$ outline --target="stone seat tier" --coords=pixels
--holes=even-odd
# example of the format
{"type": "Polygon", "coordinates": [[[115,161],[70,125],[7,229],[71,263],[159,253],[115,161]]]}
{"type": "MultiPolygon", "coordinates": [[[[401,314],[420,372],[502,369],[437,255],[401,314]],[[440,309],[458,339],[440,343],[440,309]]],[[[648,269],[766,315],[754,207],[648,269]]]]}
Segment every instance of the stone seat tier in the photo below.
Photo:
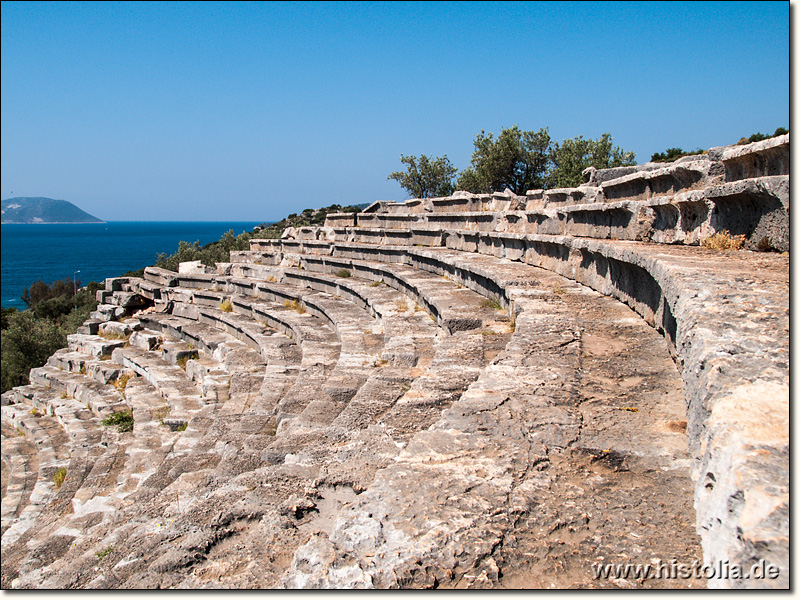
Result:
{"type": "Polygon", "coordinates": [[[48,360],[47,365],[59,369],[73,373],[85,374],[90,378],[95,380],[103,384],[107,384],[112,381],[118,379],[123,370],[122,366],[109,360],[98,360],[93,356],[79,352],[73,351],[68,348],[64,348],[55,352],[48,360]]]}
{"type": "MultiPolygon", "coordinates": [[[[476,329],[482,326],[483,320],[493,318],[492,311],[486,307],[485,299],[477,296],[469,290],[460,288],[453,283],[413,265],[404,264],[404,250],[395,253],[394,260],[388,252],[375,259],[371,247],[364,246],[366,252],[347,255],[341,252],[332,257],[318,256],[305,252],[305,244],[294,244],[287,242],[279,247],[284,259],[289,255],[297,253],[302,255],[298,262],[307,270],[315,272],[332,273],[345,269],[352,272],[354,276],[376,283],[383,282],[411,298],[417,304],[426,310],[447,332],[476,329]]],[[[328,252],[334,247],[328,243],[328,252]]]]}
{"type": "Polygon", "coordinates": [[[2,456],[4,474],[3,479],[4,484],[1,508],[0,529],[0,537],[14,523],[28,502],[38,477],[38,459],[35,446],[21,433],[3,422],[1,438],[2,456]]]}
{"type": "MultiPolygon", "coordinates": [[[[760,460],[748,454],[746,447],[766,446],[772,449],[777,474],[768,487],[778,511],[784,504],[785,465],[779,466],[785,445],[781,423],[788,423],[788,393],[788,258],[774,255],[718,252],[703,249],[617,241],[603,241],[560,236],[507,234],[443,231],[442,242],[449,249],[488,255],[543,267],[564,275],[621,300],[663,332],[683,368],[690,432],[698,476],[696,499],[699,527],[713,556],[741,556],[744,538],[787,539],[787,533],[769,528],[769,534],[751,522],[743,526],[750,532],[743,536],[735,532],[744,527],[718,508],[730,498],[746,494],[744,483],[763,471],[760,460]],[[729,412],[727,398],[742,397],[762,407],[776,435],[770,436],[753,420],[754,411],[745,416],[729,412]],[[737,442],[726,432],[737,430],[737,442]],[[708,367],[717,363],[723,371],[708,367]],[[727,465],[738,465],[732,471],[727,465]]],[[[390,252],[386,247],[315,241],[307,243],[313,253],[354,253],[368,247],[376,257],[390,252]]],[[[282,248],[283,242],[253,242],[254,249],[282,248]]],[[[288,242],[286,248],[294,252],[306,242],[288,242]]],[[[780,564],[783,545],[778,543],[773,558],[780,564]]],[[[409,247],[396,251],[410,255],[421,250],[409,247]]],[[[759,523],[770,522],[769,510],[758,518],[759,523]]]]}
{"type": "MultiPolygon", "coordinates": [[[[75,400],[50,397],[44,405],[42,395],[46,396],[51,390],[44,389],[36,391],[34,386],[25,386],[24,396],[35,404],[43,407],[59,421],[71,438],[70,443],[62,442],[61,446],[69,458],[66,468],[66,477],[57,492],[50,495],[48,502],[40,502],[22,523],[29,525],[25,531],[12,531],[8,539],[4,541],[4,557],[14,557],[17,564],[26,569],[37,562],[36,549],[58,536],[67,536],[77,545],[97,523],[113,523],[120,499],[116,488],[128,486],[128,448],[132,440],[146,443],[151,461],[153,457],[153,444],[146,441],[141,427],[137,426],[135,433],[119,434],[112,428],[100,429],[94,416],[75,400]],[[75,421],[82,421],[82,427],[75,427],[75,421]]],[[[153,397],[152,387],[147,396],[153,397]]],[[[132,382],[129,391],[137,386],[132,382]]],[[[142,416],[134,409],[140,421],[142,416]]]]}
{"type": "MultiPolygon", "coordinates": [[[[525,555],[534,567],[539,560],[562,570],[577,562],[581,583],[589,583],[595,551],[580,550],[558,526],[530,534],[534,544],[564,547],[564,558],[556,551],[537,555],[523,533],[536,522],[559,516],[579,540],[589,530],[588,521],[578,526],[581,512],[605,496],[612,502],[628,493],[628,478],[603,471],[602,486],[583,499],[572,489],[566,499],[557,493],[575,475],[556,459],[574,446],[576,454],[602,442],[581,414],[580,400],[583,331],[599,333],[593,319],[604,320],[616,310],[624,323],[626,310],[611,306],[594,312],[580,309],[600,300],[571,282],[557,295],[550,291],[562,278],[542,271],[539,280],[526,291],[516,289],[517,327],[505,350],[449,408],[445,407],[431,426],[419,429],[395,458],[377,473],[373,483],[340,513],[331,530],[315,534],[297,553],[282,582],[287,587],[406,587],[470,587],[498,581],[500,566],[507,573],[511,561],[525,555]],[[515,536],[513,548],[497,552],[506,536],[515,536]],[[474,548],[467,559],[460,557],[460,548],[474,548]],[[371,557],[367,560],[350,560],[350,556],[371,557]]],[[[655,443],[629,440],[623,434],[603,450],[629,456],[631,470],[649,478],[649,473],[660,472],[663,486],[680,471],[688,492],[665,520],[682,537],[693,527],[685,512],[690,505],[689,465],[685,436],[682,449],[665,451],[661,443],[672,444],[672,434],[654,432],[655,443]]],[[[666,510],[652,496],[636,507],[641,521],[625,530],[658,543],[666,532],[660,527],[643,526],[647,519],[666,510]]],[[[596,540],[620,534],[605,525],[590,528],[596,540]]],[[[663,394],[655,393],[657,402],[647,419],[663,417],[663,394]]],[[[674,395],[669,410],[681,414],[680,396],[674,395]]],[[[602,343],[612,342],[615,332],[607,329],[602,343]]],[[[597,431],[620,427],[607,421],[597,431]]],[[[693,552],[681,558],[699,556],[696,543],[693,552]]],[[[632,417],[626,427],[640,428],[632,417]]],[[[529,585],[543,581],[530,576],[529,585]]],[[[617,551],[632,551],[623,543],[617,551]]],[[[680,541],[675,550],[686,552],[680,541]]]]}
{"type": "Polygon", "coordinates": [[[201,395],[200,387],[188,379],[185,370],[179,366],[169,363],[163,358],[151,352],[132,347],[115,349],[113,356],[114,361],[131,370],[152,384],[170,408],[169,423],[180,425],[187,423],[193,413],[206,404],[201,395]]]}
{"type": "MultiPolygon", "coordinates": [[[[175,336],[185,336],[195,325],[186,322],[190,318],[203,319],[220,327],[246,334],[243,339],[262,344],[267,337],[263,335],[264,329],[259,321],[288,332],[299,342],[303,357],[299,368],[287,367],[293,353],[289,352],[289,360],[276,354],[274,347],[266,353],[270,358],[277,359],[270,369],[247,381],[247,387],[252,390],[254,378],[260,380],[254,390],[263,390],[268,381],[271,392],[257,399],[261,412],[270,407],[279,421],[298,415],[320,390],[320,386],[324,385],[323,395],[325,399],[331,394],[341,400],[352,396],[365,379],[359,368],[343,365],[335,372],[341,346],[336,335],[326,326],[320,327],[320,319],[307,313],[302,314],[275,303],[262,302],[254,303],[245,297],[231,296],[234,313],[225,313],[214,308],[227,296],[221,293],[216,302],[210,303],[201,300],[201,306],[194,307],[185,303],[200,297],[204,299],[217,292],[199,289],[170,288],[162,291],[162,297],[180,298],[181,302],[173,300],[173,309],[186,316],[178,317],[150,314],[139,317],[151,329],[160,323],[161,330],[175,336]],[[254,337],[253,330],[259,330],[258,337],[254,337]],[[295,380],[290,386],[288,380],[295,380]]],[[[256,399],[251,391],[244,400],[248,406],[256,399]]],[[[218,285],[212,278],[203,278],[208,285],[218,285]]],[[[244,410],[238,403],[227,410],[244,410]]],[[[285,347],[286,339],[278,339],[278,344],[285,347]]],[[[348,329],[346,335],[352,335],[348,329]]]]}
{"type": "Polygon", "coordinates": [[[190,359],[186,364],[186,371],[190,379],[198,381],[206,401],[224,402],[222,413],[236,413],[253,410],[270,412],[289,384],[297,375],[300,358],[300,348],[284,335],[265,328],[259,323],[243,315],[228,313],[213,308],[174,303],[173,308],[180,316],[165,314],[142,315],[148,326],[170,336],[192,341],[194,347],[202,349],[207,354],[190,359]]]}
{"type": "Polygon", "coordinates": [[[350,271],[343,277],[289,267],[279,267],[248,263],[229,263],[218,267],[236,277],[254,280],[271,280],[325,292],[342,298],[368,311],[379,319],[384,332],[384,347],[381,353],[381,360],[396,366],[414,367],[437,334],[437,328],[426,319],[410,318],[416,311],[408,310],[408,298],[393,288],[378,282],[350,276],[350,271]]]}
{"type": "MultiPolygon", "coordinates": [[[[657,195],[642,199],[622,199],[600,203],[575,204],[521,211],[485,212],[487,211],[396,215],[376,213],[359,216],[359,227],[355,230],[340,226],[334,218],[325,237],[338,241],[418,245],[430,245],[440,239],[442,230],[462,230],[485,232],[556,235],[696,245],[711,235],[725,231],[733,235],[746,235],[748,249],[754,249],[763,238],[769,239],[772,247],[782,251],[788,251],[788,233],[789,175],[780,175],[723,183],[702,189],[685,191],[671,195],[657,195]]],[[[297,228],[293,235],[299,239],[316,239],[319,231],[312,228],[297,228]]]]}
{"type": "Polygon", "coordinates": [[[102,498],[115,490],[117,475],[123,468],[125,462],[124,449],[118,442],[116,433],[101,426],[97,417],[87,408],[75,399],[55,395],[51,389],[31,385],[17,389],[20,402],[17,407],[34,407],[46,416],[53,417],[70,439],[62,441],[59,450],[69,458],[63,465],[67,476],[55,494],[51,495],[48,502],[42,502],[35,514],[31,514],[27,530],[34,534],[25,543],[32,547],[47,540],[49,535],[59,527],[58,523],[65,517],[70,521],[65,527],[74,532],[85,519],[94,519],[93,514],[100,513],[106,515],[115,505],[102,498]]]}
{"type": "Polygon", "coordinates": [[[123,340],[111,340],[105,339],[97,335],[72,334],[67,336],[68,346],[70,350],[97,357],[109,357],[115,348],[123,347],[127,343],[123,340]]]}
{"type": "Polygon", "coordinates": [[[31,407],[22,403],[2,406],[2,421],[5,426],[23,433],[36,449],[38,461],[38,473],[36,482],[27,499],[27,503],[22,507],[14,521],[5,530],[2,537],[2,543],[5,559],[6,549],[15,543],[31,529],[48,504],[59,491],[53,479],[57,471],[68,466],[70,462],[68,451],[69,446],[66,434],[56,422],[48,417],[32,414],[31,407]]]}
{"type": "Polygon", "coordinates": [[[79,401],[92,411],[98,418],[103,419],[117,412],[124,412],[128,410],[122,394],[114,387],[89,378],[83,375],[66,372],[50,366],[46,366],[32,369],[29,376],[31,383],[56,390],[79,401]]]}
{"type": "MultiPolygon", "coordinates": [[[[230,506],[233,498],[239,498],[254,476],[269,488],[270,482],[274,482],[275,491],[259,502],[259,511],[277,515],[284,503],[292,501],[290,490],[298,490],[298,477],[306,468],[287,457],[286,465],[264,466],[257,473],[244,473],[229,484],[219,485],[241,470],[240,465],[227,458],[240,452],[226,449],[222,452],[223,460],[215,470],[213,491],[204,498],[193,498],[186,487],[194,477],[203,477],[204,470],[190,471],[184,466],[167,462],[159,469],[161,476],[152,475],[153,484],[157,480],[161,491],[156,494],[156,489],[151,487],[147,497],[159,506],[163,506],[160,514],[174,517],[178,528],[188,519],[194,521],[198,535],[206,536],[206,529],[214,530],[215,526],[207,523],[207,517],[213,514],[208,507],[217,505],[222,497],[227,498],[226,503],[230,506]],[[172,480],[168,486],[163,486],[164,478],[175,472],[182,473],[180,477],[172,480]]],[[[167,546],[151,547],[153,527],[141,526],[137,531],[135,538],[129,538],[125,546],[140,548],[153,557],[152,570],[158,574],[177,557],[192,551],[183,543],[174,546],[165,553],[167,546]]],[[[341,450],[324,443],[316,452],[308,450],[305,456],[301,453],[303,440],[308,441],[301,431],[286,431],[287,449],[276,448],[274,452],[284,454],[296,453],[296,460],[304,461],[310,456],[341,450]]],[[[470,364],[463,365],[463,358],[452,354],[463,346],[458,337],[465,336],[478,339],[484,337],[475,332],[461,332],[446,338],[453,343],[449,347],[450,358],[440,357],[438,362],[444,367],[456,369],[461,364],[461,371],[470,370],[470,364]]],[[[226,448],[231,445],[230,441],[230,421],[218,417],[207,435],[205,444],[214,444],[218,447],[226,448]]],[[[364,486],[369,483],[369,469],[360,468],[351,462],[351,468],[361,476],[359,480],[364,486]]],[[[140,492],[146,492],[149,480],[140,485],[140,492]]],[[[378,464],[383,465],[387,456],[380,456],[378,464]]],[[[338,453],[334,462],[338,463],[344,454],[338,453]]],[[[332,467],[331,478],[339,477],[332,467]]],[[[392,442],[390,447],[397,451],[399,447],[392,442]]],[[[168,524],[164,531],[170,531],[173,526],[168,524]]],[[[313,480],[304,478],[305,486],[313,480]]],[[[369,467],[374,474],[376,464],[369,467]]],[[[280,435],[273,438],[277,441],[283,439],[280,435]]],[[[267,465],[271,462],[274,456],[270,455],[267,465]]],[[[453,393],[453,381],[449,391],[453,393]]],[[[447,378],[442,374],[442,383],[447,378]]],[[[341,424],[337,429],[344,430],[341,424]]],[[[118,572],[122,576],[124,570],[118,572]]]]}
{"type": "Polygon", "coordinates": [[[91,446],[99,442],[102,434],[98,417],[88,408],[77,400],[53,389],[36,385],[29,385],[15,388],[18,405],[29,407],[44,415],[54,418],[62,427],[69,438],[70,448],[91,446]]]}

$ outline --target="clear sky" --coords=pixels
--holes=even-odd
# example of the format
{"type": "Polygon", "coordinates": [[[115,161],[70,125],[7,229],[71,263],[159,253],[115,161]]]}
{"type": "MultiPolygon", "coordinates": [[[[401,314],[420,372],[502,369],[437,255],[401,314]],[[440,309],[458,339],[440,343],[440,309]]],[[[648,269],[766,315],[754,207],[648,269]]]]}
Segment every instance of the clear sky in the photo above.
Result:
{"type": "Polygon", "coordinates": [[[401,168],[400,154],[447,156],[459,170],[469,166],[475,135],[517,125],[528,131],[548,127],[553,140],[611,133],[617,146],[634,151],[640,164],[669,147],[692,149],[731,144],[758,131],[771,134],[779,126],[789,127],[789,2],[467,3],[134,3],[1,2],[0,196],[42,196],[67,200],[103,220],[276,220],[306,207],[406,199],[406,193],[386,175],[401,168]]]}

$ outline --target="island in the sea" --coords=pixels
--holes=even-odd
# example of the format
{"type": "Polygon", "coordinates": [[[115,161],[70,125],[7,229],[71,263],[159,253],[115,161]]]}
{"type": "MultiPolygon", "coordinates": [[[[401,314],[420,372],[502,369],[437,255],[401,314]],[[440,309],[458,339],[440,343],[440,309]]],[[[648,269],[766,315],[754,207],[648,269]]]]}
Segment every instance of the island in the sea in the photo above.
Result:
{"type": "Polygon", "coordinates": [[[32,224],[75,223],[103,223],[104,221],[87,213],[68,201],[41,197],[17,197],[1,200],[1,224],[32,224]]]}

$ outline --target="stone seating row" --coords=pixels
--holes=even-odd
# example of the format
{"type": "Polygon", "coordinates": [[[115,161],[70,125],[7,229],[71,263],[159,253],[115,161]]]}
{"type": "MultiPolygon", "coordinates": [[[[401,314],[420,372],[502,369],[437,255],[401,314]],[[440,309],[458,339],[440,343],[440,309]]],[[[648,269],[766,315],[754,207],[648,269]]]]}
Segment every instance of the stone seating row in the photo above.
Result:
{"type": "Polygon", "coordinates": [[[561,207],[602,202],[613,202],[622,198],[633,199],[645,199],[662,196],[672,196],[682,191],[748,179],[789,175],[789,133],[772,138],[740,146],[736,145],[711,148],[704,154],[683,157],[672,163],[646,163],[642,165],[598,170],[592,167],[583,172],[585,183],[575,188],[563,188],[527,191],[526,196],[516,196],[508,190],[489,194],[475,194],[460,192],[448,197],[413,199],[401,203],[381,201],[372,204],[360,213],[339,213],[332,218],[338,226],[355,226],[360,223],[359,218],[375,214],[405,214],[489,211],[493,212],[528,211],[553,206],[561,207]]]}
{"type": "MultiPolygon", "coordinates": [[[[788,423],[788,258],[773,255],[725,254],[693,248],[537,234],[480,233],[461,230],[438,231],[429,248],[318,240],[267,240],[250,242],[253,253],[306,253],[315,260],[321,255],[413,262],[422,253],[439,254],[438,245],[453,250],[482,254],[543,267],[622,300],[664,333],[683,369],[689,418],[689,433],[696,459],[698,527],[702,531],[709,556],[741,559],[748,546],[764,536],[785,541],[789,537],[771,514],[785,505],[787,473],[785,463],[779,468],[788,438],[782,423],[788,423]],[[766,493],[775,501],[771,509],[760,503],[761,495],[746,490],[743,482],[753,479],[761,461],[746,448],[767,446],[777,462],[766,493]],[[769,534],[753,521],[743,525],[720,508],[730,498],[744,497],[763,510],[755,520],[771,530],[769,534]],[[744,398],[774,425],[775,436],[765,436],[753,414],[733,416],[729,402],[732,397],[744,398]],[[766,395],[756,391],[762,388],[774,391],[766,395]],[[730,437],[729,431],[737,430],[737,440],[730,437]],[[757,339],[747,332],[760,331],[757,339]],[[749,383],[738,379],[745,373],[749,383]]],[[[348,240],[362,240],[359,226],[347,228],[348,240]]],[[[773,557],[778,562],[784,561],[784,542],[778,543],[773,557]]]]}
{"type": "MultiPolygon", "coordinates": [[[[759,244],[782,251],[789,250],[789,175],[780,175],[720,184],[706,188],[682,192],[672,196],[660,196],[644,199],[623,198],[614,202],[580,204],[520,211],[511,211],[395,214],[389,213],[357,214],[356,235],[363,241],[378,241],[383,236],[395,243],[429,244],[442,230],[455,230],[523,234],[541,234],[697,245],[710,236],[725,231],[732,235],[746,235],[748,249],[755,249],[759,244]]],[[[313,239],[320,235],[332,241],[344,241],[350,232],[342,222],[353,221],[351,216],[329,215],[325,229],[299,228],[288,233],[300,239],[313,239]]]]}
{"type": "Polygon", "coordinates": [[[21,495],[18,499],[18,504],[13,507],[13,515],[7,514],[2,537],[2,544],[4,551],[27,533],[59,490],[53,478],[59,470],[67,467],[71,460],[68,450],[66,435],[58,424],[54,423],[50,418],[40,415],[27,406],[20,404],[8,404],[2,406],[2,423],[8,428],[19,432],[27,438],[35,448],[38,461],[38,472],[36,481],[27,498],[21,495]]]}
{"type": "MultiPolygon", "coordinates": [[[[274,299],[279,301],[284,298],[301,299],[290,290],[293,288],[274,283],[258,283],[259,294],[263,297],[265,294],[274,299]]],[[[236,291],[246,291],[250,294],[256,293],[253,290],[256,284],[252,279],[249,281],[234,281],[233,284],[236,291]]],[[[334,318],[338,328],[341,332],[343,319],[339,316],[334,318]]],[[[236,303],[240,301],[233,297],[233,305],[235,309],[244,310],[241,304],[236,303]]],[[[219,281],[213,281],[209,278],[205,277],[205,285],[218,285],[219,281]]],[[[310,306],[314,304],[305,296],[305,303],[310,306]]],[[[296,278],[302,277],[297,272],[292,275],[296,278]]],[[[443,285],[442,281],[436,281],[437,284],[443,285]]],[[[352,342],[347,345],[353,347],[352,342]]]]}
{"type": "Polygon", "coordinates": [[[0,537],[13,524],[27,504],[38,478],[38,462],[36,454],[36,450],[24,435],[2,422],[2,431],[0,435],[2,450],[3,471],[7,473],[3,478],[2,500],[0,518],[0,537]]]}
{"type": "MultiPolygon", "coordinates": [[[[391,463],[398,450],[397,444],[407,445],[420,429],[424,430],[440,417],[442,409],[457,401],[460,395],[452,386],[460,377],[466,379],[467,386],[480,375],[483,363],[479,361],[472,367],[464,358],[475,357],[474,344],[483,344],[484,336],[473,330],[445,337],[439,347],[452,342],[447,353],[439,356],[441,369],[437,383],[441,386],[437,395],[423,396],[422,377],[418,378],[404,396],[387,409],[382,399],[370,405],[356,406],[358,394],[327,430],[333,434],[344,429],[349,419],[386,415],[379,421],[385,431],[391,432],[394,450],[390,452],[382,448],[387,454],[376,461],[374,454],[365,456],[353,451],[353,445],[368,443],[364,431],[369,428],[359,423],[349,444],[332,443],[337,437],[328,437],[327,452],[334,454],[323,461],[326,483],[337,485],[349,484],[360,490],[369,489],[376,468],[391,463]]],[[[310,471],[309,477],[314,478],[312,467],[320,464],[320,447],[307,443],[303,447],[300,436],[308,434],[302,429],[287,428],[283,436],[276,436],[274,444],[267,449],[263,457],[267,463],[276,463],[269,469],[297,472],[302,468],[310,471]]],[[[210,509],[201,508],[206,504],[212,505],[222,496],[238,495],[237,489],[246,488],[253,475],[243,472],[239,478],[215,492],[212,497],[195,506],[199,514],[206,514],[210,509]]],[[[158,569],[166,569],[166,564],[181,564],[174,554],[191,553],[191,546],[182,547],[172,546],[168,552],[163,548],[153,550],[159,557],[154,562],[159,565],[158,569]]],[[[216,471],[235,472],[239,469],[231,469],[233,463],[223,459],[216,471]]],[[[556,297],[547,286],[537,290],[539,294],[556,297]]],[[[262,481],[266,476],[263,467],[257,476],[262,481]]],[[[524,320],[518,331],[526,332],[524,320]]],[[[369,394],[364,394],[363,399],[367,402],[369,394]]],[[[514,352],[517,357],[525,354],[514,352]]],[[[549,381],[560,381],[558,377],[549,381]]]]}

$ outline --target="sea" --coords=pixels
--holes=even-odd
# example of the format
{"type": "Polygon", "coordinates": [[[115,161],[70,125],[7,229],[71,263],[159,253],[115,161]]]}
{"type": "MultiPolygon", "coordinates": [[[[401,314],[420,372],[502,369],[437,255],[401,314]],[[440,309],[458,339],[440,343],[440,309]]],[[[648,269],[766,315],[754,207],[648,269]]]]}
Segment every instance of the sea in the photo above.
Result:
{"type": "Polygon", "coordinates": [[[82,286],[92,281],[103,282],[106,278],[119,276],[126,272],[153,265],[159,253],[171,254],[177,251],[180,240],[192,243],[198,240],[201,246],[219,239],[227,230],[233,230],[236,236],[264,222],[148,222],[120,221],[92,224],[3,224],[0,228],[0,298],[3,308],[25,309],[25,305],[21,298],[24,289],[40,279],[49,285],[55,281],[74,277],[82,286]]]}

